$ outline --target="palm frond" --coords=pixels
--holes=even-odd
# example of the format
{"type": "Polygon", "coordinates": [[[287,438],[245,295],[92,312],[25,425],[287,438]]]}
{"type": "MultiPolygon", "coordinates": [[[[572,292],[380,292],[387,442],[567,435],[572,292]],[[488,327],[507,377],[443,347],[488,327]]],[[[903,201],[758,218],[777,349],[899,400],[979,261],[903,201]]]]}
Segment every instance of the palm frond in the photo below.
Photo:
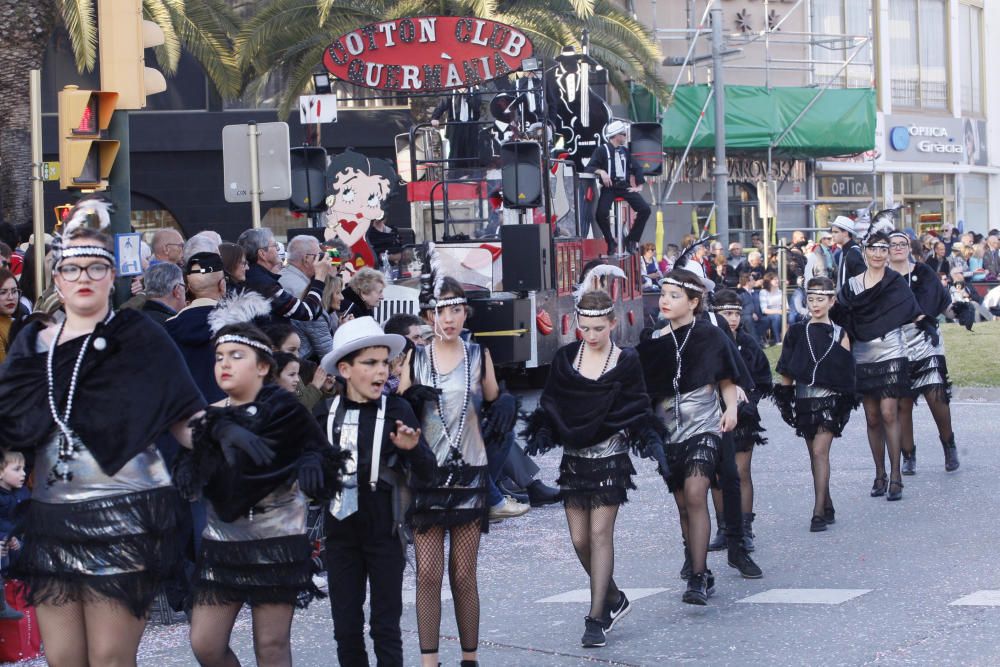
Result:
{"type": "Polygon", "coordinates": [[[229,36],[218,23],[213,23],[213,11],[201,2],[188,2],[184,10],[178,11],[172,0],[168,0],[165,5],[171,16],[172,22],[184,47],[200,64],[221,95],[226,98],[233,98],[239,94],[242,82],[242,76],[236,64],[229,36]]]}
{"type": "Polygon", "coordinates": [[[573,7],[574,12],[578,17],[586,19],[593,15],[594,11],[594,0],[570,0],[573,7]]]}
{"type": "Polygon", "coordinates": [[[92,71],[96,65],[97,57],[97,34],[94,9],[92,0],[59,0],[59,13],[69,36],[78,72],[92,71]]]}
{"type": "Polygon", "coordinates": [[[298,62],[292,69],[287,78],[287,85],[281,96],[278,108],[278,119],[286,119],[296,104],[298,96],[305,93],[312,84],[312,75],[316,68],[316,63],[320,61],[326,45],[318,44],[311,49],[303,51],[297,58],[298,62]]]}
{"type": "MultiPolygon", "coordinates": [[[[170,3],[176,4],[178,0],[143,0],[144,17],[158,25],[164,33],[164,44],[154,49],[159,64],[165,74],[172,75],[176,73],[181,53],[181,44],[174,26],[171,13],[165,4],[170,3]]],[[[179,10],[183,12],[183,0],[181,0],[179,10]]]]}

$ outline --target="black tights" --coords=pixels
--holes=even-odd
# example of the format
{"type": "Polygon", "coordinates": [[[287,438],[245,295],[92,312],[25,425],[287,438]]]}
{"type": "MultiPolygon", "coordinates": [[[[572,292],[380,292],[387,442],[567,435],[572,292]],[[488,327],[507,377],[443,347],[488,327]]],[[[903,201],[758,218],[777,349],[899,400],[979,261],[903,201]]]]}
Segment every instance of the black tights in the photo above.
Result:
{"type": "MultiPolygon", "coordinates": [[[[192,647],[196,658],[202,667],[240,667],[240,662],[230,647],[230,638],[234,623],[243,605],[235,603],[224,605],[195,605],[192,609],[190,635],[192,647]]],[[[262,604],[252,607],[252,633],[256,664],[262,667],[292,667],[290,640],[293,606],[278,604],[262,604]]]]}
{"type": "MultiPolygon", "coordinates": [[[[950,442],[954,434],[952,427],[950,405],[943,391],[932,390],[924,394],[924,398],[935,421],[941,442],[950,442]]],[[[915,444],[912,415],[915,401],[911,398],[899,399],[899,419],[901,424],[902,438],[901,450],[909,455],[915,450],[915,444]]]]}
{"type": "Polygon", "coordinates": [[[619,590],[613,579],[614,561],[614,526],[620,505],[607,505],[590,508],[575,507],[567,505],[565,510],[572,543],[582,566],[590,578],[591,602],[589,617],[596,619],[604,618],[606,610],[619,601],[619,590]]]}
{"type": "Polygon", "coordinates": [[[673,493],[678,509],[682,535],[690,553],[693,573],[704,573],[707,568],[706,560],[711,526],[707,505],[707,501],[710,479],[703,475],[692,475],[684,479],[684,488],[673,493]]]}
{"type": "Polygon", "coordinates": [[[885,474],[885,453],[888,448],[890,467],[890,481],[901,481],[900,460],[902,436],[899,415],[899,407],[900,399],[864,396],[863,403],[867,424],[867,434],[875,466],[876,478],[881,479],[885,474]]]}
{"type": "MultiPolygon", "coordinates": [[[[477,578],[477,561],[481,533],[479,520],[449,528],[450,539],[449,566],[448,571],[463,660],[477,660],[480,609],[477,578]]],[[[441,615],[441,595],[444,570],[444,541],[446,529],[441,526],[435,526],[414,535],[417,577],[416,609],[422,662],[426,665],[437,665],[441,615]]]]}
{"type": "Polygon", "coordinates": [[[813,516],[824,516],[825,509],[833,507],[829,486],[830,478],[830,461],[829,457],[833,434],[828,431],[819,430],[812,440],[806,440],[811,462],[811,468],[814,484],[814,490],[815,498],[813,516]]]}

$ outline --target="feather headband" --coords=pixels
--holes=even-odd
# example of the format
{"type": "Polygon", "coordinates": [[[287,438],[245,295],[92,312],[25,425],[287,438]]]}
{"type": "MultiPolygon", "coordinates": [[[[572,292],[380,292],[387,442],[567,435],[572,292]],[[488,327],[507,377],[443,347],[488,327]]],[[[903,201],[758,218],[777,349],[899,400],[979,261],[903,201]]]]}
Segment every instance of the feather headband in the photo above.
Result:
{"type": "Polygon", "coordinates": [[[270,356],[274,356],[271,348],[263,343],[241,335],[233,334],[227,334],[217,338],[215,342],[216,347],[223,344],[240,344],[245,345],[265,353],[270,356]]]}
{"type": "Polygon", "coordinates": [[[593,281],[604,278],[617,279],[615,278],[626,279],[626,275],[620,267],[608,264],[600,264],[590,269],[584,276],[577,288],[573,294],[575,303],[579,301],[586,292],[594,289],[593,281]]]}
{"type": "Polygon", "coordinates": [[[700,293],[704,293],[705,289],[704,286],[678,280],[669,276],[667,276],[662,282],[687,289],[700,293]]]}
{"type": "Polygon", "coordinates": [[[208,316],[208,322],[212,335],[217,334],[223,327],[234,324],[252,323],[255,319],[269,316],[271,312],[271,301],[253,290],[234,293],[223,298],[208,316]]]}

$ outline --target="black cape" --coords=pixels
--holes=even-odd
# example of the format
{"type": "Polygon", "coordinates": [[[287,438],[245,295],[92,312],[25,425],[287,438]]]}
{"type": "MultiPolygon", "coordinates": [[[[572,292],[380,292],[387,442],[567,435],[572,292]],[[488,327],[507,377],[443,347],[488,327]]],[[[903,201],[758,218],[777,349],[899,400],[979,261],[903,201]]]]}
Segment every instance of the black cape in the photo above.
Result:
{"type": "Polygon", "coordinates": [[[946,311],[951,304],[951,297],[949,291],[941,282],[939,275],[925,264],[917,262],[909,275],[909,285],[923,314],[930,318],[935,319],[946,311]]]}
{"type": "MultiPolygon", "coordinates": [[[[682,344],[690,327],[694,327],[682,354],[682,374],[679,385],[679,392],[686,393],[708,384],[717,384],[724,379],[729,379],[749,393],[753,390],[754,383],[733,339],[719,327],[703,320],[696,320],[692,323],[674,331],[678,342],[682,344]]],[[[651,338],[640,343],[637,348],[647,391],[654,401],[674,394],[673,381],[677,369],[675,340],[669,334],[655,339],[651,338]]]]}
{"type": "Polygon", "coordinates": [[[754,385],[754,389],[750,397],[755,403],[762,397],[770,394],[773,386],[773,377],[769,362],[763,350],[754,338],[742,330],[738,330],[735,337],[737,346],[741,357],[746,365],[754,385]]]}
{"type": "MultiPolygon", "coordinates": [[[[793,379],[796,383],[807,385],[811,382],[814,366],[805,337],[806,333],[806,323],[798,322],[790,326],[785,336],[776,369],[779,374],[793,379]]],[[[815,386],[846,394],[855,394],[855,362],[852,354],[842,346],[838,340],[816,371],[815,386]]],[[[830,345],[834,330],[833,325],[821,323],[812,323],[808,328],[813,350],[818,357],[822,355],[830,345]]]]}
{"type": "Polygon", "coordinates": [[[332,498],[340,489],[340,476],[343,464],[343,455],[328,444],[325,435],[315,419],[293,394],[274,384],[267,384],[262,388],[252,403],[229,407],[208,406],[202,416],[192,422],[194,449],[182,451],[174,470],[175,483],[186,497],[195,497],[200,489],[205,498],[211,501],[216,514],[225,522],[231,522],[246,514],[270,493],[297,476],[299,466],[310,456],[316,456],[323,466],[325,485],[321,500],[332,498]],[[276,457],[269,464],[257,466],[242,452],[238,452],[236,464],[231,466],[225,462],[218,442],[212,434],[214,427],[222,421],[234,422],[269,441],[276,457]]]}
{"type": "MultiPolygon", "coordinates": [[[[173,424],[190,416],[202,408],[205,403],[178,349],[162,327],[137,311],[121,310],[107,323],[96,326],[81,367],[69,425],[80,438],[107,475],[114,475],[127,462],[151,444],[173,424]],[[106,348],[98,351],[93,345],[102,338],[106,348]]],[[[40,325],[34,321],[18,335],[5,362],[0,368],[0,404],[5,408],[0,423],[0,446],[28,450],[43,444],[50,436],[55,426],[47,401],[46,352],[35,352],[40,325]]],[[[85,335],[58,345],[54,359],[55,399],[60,412],[64,411],[73,368],[85,335]]]]}
{"type": "Polygon", "coordinates": [[[837,296],[837,300],[830,312],[831,320],[843,327],[853,340],[870,341],[879,338],[909,322],[913,322],[922,314],[915,298],[903,276],[890,268],[886,268],[884,277],[875,285],[858,294],[854,292],[849,281],[842,286],[837,296]]]}
{"type": "Polygon", "coordinates": [[[582,342],[574,342],[558,350],[551,364],[545,388],[539,401],[540,407],[552,428],[554,440],[567,449],[582,449],[598,443],[623,430],[638,427],[652,416],[650,400],[646,392],[638,355],[634,349],[624,347],[615,366],[597,380],[584,377],[572,367],[582,342]]]}

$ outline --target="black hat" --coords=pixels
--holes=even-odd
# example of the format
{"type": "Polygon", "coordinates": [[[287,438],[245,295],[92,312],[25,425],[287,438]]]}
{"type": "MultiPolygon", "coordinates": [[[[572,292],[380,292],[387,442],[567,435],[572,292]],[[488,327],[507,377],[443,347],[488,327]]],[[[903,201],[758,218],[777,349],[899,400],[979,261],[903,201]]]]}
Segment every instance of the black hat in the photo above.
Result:
{"type": "Polygon", "coordinates": [[[200,252],[193,255],[187,262],[185,266],[185,275],[213,273],[218,272],[223,272],[224,268],[222,258],[218,253],[206,252],[200,252]],[[196,269],[191,267],[197,266],[196,269]]]}

